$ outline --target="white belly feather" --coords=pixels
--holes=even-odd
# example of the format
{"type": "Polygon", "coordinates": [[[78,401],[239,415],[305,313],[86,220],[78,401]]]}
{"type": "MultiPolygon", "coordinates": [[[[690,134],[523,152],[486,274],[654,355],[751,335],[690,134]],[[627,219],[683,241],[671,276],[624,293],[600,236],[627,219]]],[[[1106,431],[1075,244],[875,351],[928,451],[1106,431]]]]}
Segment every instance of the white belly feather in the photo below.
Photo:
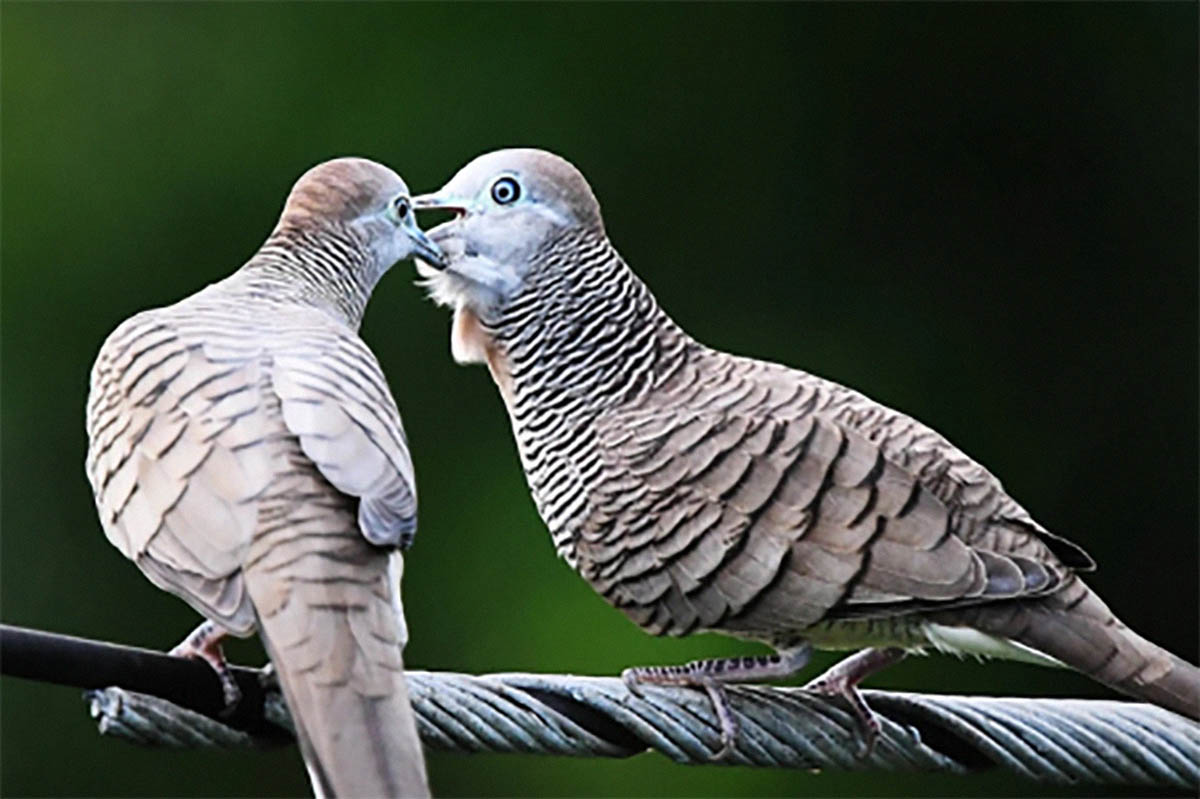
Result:
{"type": "Polygon", "coordinates": [[[1030,647],[1010,640],[992,636],[970,628],[930,623],[923,623],[921,629],[930,645],[939,651],[960,656],[974,656],[978,658],[995,658],[1032,663],[1037,665],[1066,668],[1061,662],[1030,647]]]}

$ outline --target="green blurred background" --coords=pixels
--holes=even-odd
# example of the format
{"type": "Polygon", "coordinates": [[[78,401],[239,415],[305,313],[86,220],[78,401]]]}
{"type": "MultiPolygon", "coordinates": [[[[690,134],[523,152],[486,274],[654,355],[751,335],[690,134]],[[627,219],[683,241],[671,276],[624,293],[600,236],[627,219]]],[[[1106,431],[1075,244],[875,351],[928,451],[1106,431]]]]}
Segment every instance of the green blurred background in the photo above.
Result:
{"type": "MultiPolygon", "coordinates": [[[[994,471],[1046,526],[1083,544],[1102,566],[1090,581],[1133,628],[1197,661],[1197,7],[1194,3],[1115,5],[720,5],[2,4],[2,29],[2,620],[13,623],[158,648],[171,647],[198,620],[182,602],[156,590],[104,540],[83,474],[83,406],[91,360],[108,330],[135,310],[171,302],[234,270],[269,232],[291,182],[311,164],[339,154],[365,154],[393,165],[416,191],[433,188],[480,151],[533,144],[566,154],[591,178],[614,241],[684,328],[713,346],[799,365],[851,385],[929,422],[994,471]]],[[[403,412],[419,474],[422,528],[404,576],[412,667],[479,672],[506,670],[614,674],[624,667],[755,650],[724,639],[652,640],[606,606],[558,559],[528,497],[500,401],[485,371],[450,362],[447,313],[424,301],[407,264],[383,280],[362,332],[378,354],[403,412]]],[[[3,679],[0,786],[5,795],[298,795],[308,791],[298,754],[148,751],[96,736],[77,691],[3,679]]],[[[1052,793],[996,774],[970,778],[795,773],[677,766],[656,755],[615,762],[431,754],[432,783],[440,795],[982,795],[1052,793]]],[[[876,687],[1002,694],[1109,696],[1084,678],[1035,667],[929,658],[909,660],[873,681],[876,687]]],[[[261,663],[257,642],[235,643],[231,656],[261,663]]]]}

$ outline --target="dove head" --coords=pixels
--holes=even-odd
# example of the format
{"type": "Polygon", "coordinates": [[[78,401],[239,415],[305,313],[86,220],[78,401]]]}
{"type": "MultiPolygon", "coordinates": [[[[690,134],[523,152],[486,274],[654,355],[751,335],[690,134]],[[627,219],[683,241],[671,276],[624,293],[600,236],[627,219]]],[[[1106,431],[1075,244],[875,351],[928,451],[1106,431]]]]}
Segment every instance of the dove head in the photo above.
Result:
{"type": "Polygon", "coordinates": [[[598,202],[584,177],[569,161],[551,153],[534,148],[496,150],[472,160],[438,191],[413,198],[416,209],[445,209],[455,214],[455,218],[432,229],[429,236],[446,255],[445,265],[416,262],[437,302],[486,315],[489,309],[502,305],[546,270],[570,269],[570,264],[553,257],[554,245],[570,235],[606,241],[598,202]]]}
{"type": "Polygon", "coordinates": [[[408,187],[394,171],[383,165],[364,158],[344,157],[327,161],[311,168],[295,183],[286,202],[274,235],[285,238],[334,236],[370,255],[369,266],[375,279],[397,262],[417,255],[430,263],[442,263],[442,254],[417,226],[408,187]]]}

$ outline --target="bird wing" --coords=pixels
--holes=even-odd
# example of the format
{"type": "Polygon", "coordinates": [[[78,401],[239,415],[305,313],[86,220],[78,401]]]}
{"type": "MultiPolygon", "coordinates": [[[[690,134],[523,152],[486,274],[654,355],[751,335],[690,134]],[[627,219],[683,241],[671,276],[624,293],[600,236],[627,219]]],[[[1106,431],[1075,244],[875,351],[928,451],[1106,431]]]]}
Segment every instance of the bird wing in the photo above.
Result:
{"type": "Polygon", "coordinates": [[[368,347],[352,332],[327,325],[322,331],[309,326],[275,354],[271,380],[281,403],[283,418],[289,430],[299,438],[301,448],[331,484],[343,493],[359,498],[359,526],[365,538],[373,544],[408,547],[416,530],[417,506],[414,469],[400,415],[378,363],[368,347]]]}
{"type": "Polygon", "coordinates": [[[117,328],[105,342],[92,371],[87,413],[88,449],[86,467],[105,534],[121,552],[137,563],[155,584],[184,598],[200,612],[237,633],[249,633],[255,619],[239,571],[256,524],[256,498],[272,479],[269,455],[260,444],[269,427],[263,400],[264,373],[259,353],[251,350],[214,354],[182,333],[167,311],[138,313],[117,328]]]}
{"type": "Polygon", "coordinates": [[[776,372],[762,373],[756,362],[724,356],[724,362],[686,369],[667,386],[635,404],[604,414],[595,422],[603,474],[589,497],[592,510],[577,537],[580,568],[604,596],[654,633],[684,634],[698,628],[755,631],[799,631],[822,620],[852,616],[884,616],[1053,591],[1069,571],[1038,536],[995,511],[1004,503],[977,503],[982,488],[963,483],[956,494],[936,491],[937,483],[890,454],[886,447],[841,418],[837,400],[793,371],[787,380],[776,372]]]}

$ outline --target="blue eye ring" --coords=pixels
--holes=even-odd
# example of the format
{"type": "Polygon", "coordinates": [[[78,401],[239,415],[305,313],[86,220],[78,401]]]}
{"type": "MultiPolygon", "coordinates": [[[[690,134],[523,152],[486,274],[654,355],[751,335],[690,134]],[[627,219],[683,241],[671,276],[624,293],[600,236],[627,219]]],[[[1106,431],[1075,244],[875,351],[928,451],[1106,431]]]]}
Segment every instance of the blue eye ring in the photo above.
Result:
{"type": "Polygon", "coordinates": [[[490,193],[492,198],[497,204],[506,205],[513,203],[520,197],[521,191],[520,185],[515,178],[508,176],[504,176],[497,179],[492,185],[490,193]]]}
{"type": "Polygon", "coordinates": [[[400,195],[392,200],[391,209],[397,220],[402,220],[407,217],[411,210],[411,203],[406,195],[400,195]]]}

